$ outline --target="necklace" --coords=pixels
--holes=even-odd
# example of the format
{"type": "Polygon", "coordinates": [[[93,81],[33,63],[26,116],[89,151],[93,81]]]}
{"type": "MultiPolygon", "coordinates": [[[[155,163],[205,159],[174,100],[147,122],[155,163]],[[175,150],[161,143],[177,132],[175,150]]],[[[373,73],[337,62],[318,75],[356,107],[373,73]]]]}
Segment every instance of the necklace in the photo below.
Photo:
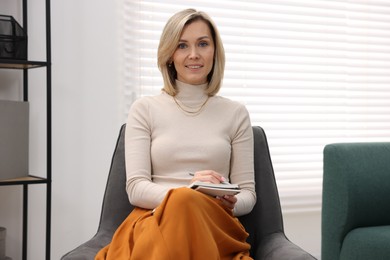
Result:
{"type": "MultiPolygon", "coordinates": [[[[207,98],[197,110],[193,111],[194,110],[189,110],[182,107],[182,105],[180,105],[176,98],[173,95],[173,98],[177,106],[184,112],[191,115],[198,115],[202,110],[208,101],[210,97],[209,95],[207,98]]],[[[186,107],[190,109],[194,109],[192,107],[186,106],[186,107]]],[[[183,104],[182,102],[183,106],[185,106],[184,104],[183,104]]]]}

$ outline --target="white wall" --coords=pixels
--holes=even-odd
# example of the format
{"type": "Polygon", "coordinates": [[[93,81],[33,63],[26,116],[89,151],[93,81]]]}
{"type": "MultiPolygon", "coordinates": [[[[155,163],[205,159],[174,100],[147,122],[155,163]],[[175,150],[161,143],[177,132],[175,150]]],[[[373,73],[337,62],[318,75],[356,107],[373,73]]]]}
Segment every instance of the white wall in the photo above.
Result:
{"type": "Polygon", "coordinates": [[[92,0],[69,0],[65,1],[52,1],[53,59],[53,220],[52,259],[58,259],[65,253],[93,236],[97,229],[104,190],[112,154],[119,129],[122,122],[120,74],[118,47],[119,37],[117,28],[118,20],[118,1],[92,0]]]}
{"type": "MultiPolygon", "coordinates": [[[[53,124],[53,175],[52,220],[52,259],[58,259],[67,252],[92,237],[96,231],[100,215],[101,204],[112,154],[120,125],[123,123],[123,98],[121,85],[120,46],[120,0],[113,1],[97,0],[52,1],[53,124]]],[[[0,224],[8,227],[7,255],[15,259],[20,259],[20,191],[18,187],[0,187],[0,209],[6,208],[7,212],[0,210],[0,224]]],[[[320,245],[320,213],[286,214],[284,222],[288,237],[313,254],[318,256],[320,245]]],[[[29,260],[44,260],[44,204],[41,200],[44,196],[44,187],[31,187],[29,245],[29,260]]],[[[35,108],[32,123],[32,133],[33,145],[39,152],[31,151],[32,167],[38,171],[44,170],[45,165],[41,163],[45,149],[39,146],[45,134],[39,125],[45,120],[41,118],[44,108],[41,93],[43,72],[38,72],[31,78],[35,81],[36,88],[31,93],[33,99],[38,101],[39,105],[35,108]]],[[[44,50],[39,43],[40,37],[33,37],[34,33],[42,34],[42,28],[34,30],[30,24],[30,34],[32,38],[30,53],[38,59],[44,55],[44,50]]],[[[41,26],[43,13],[42,0],[29,0],[31,10],[35,15],[32,23],[41,26]]],[[[0,98],[5,95],[19,96],[16,89],[12,91],[0,85],[0,98]]],[[[17,77],[0,72],[0,82],[6,79],[16,85],[17,77]]],[[[16,2],[12,0],[1,0],[0,10],[4,4],[9,9],[16,2]]]]}
{"type": "Polygon", "coordinates": [[[310,253],[318,259],[320,259],[321,247],[321,212],[315,211],[316,212],[284,213],[283,217],[285,230],[285,233],[290,240],[310,253]]]}

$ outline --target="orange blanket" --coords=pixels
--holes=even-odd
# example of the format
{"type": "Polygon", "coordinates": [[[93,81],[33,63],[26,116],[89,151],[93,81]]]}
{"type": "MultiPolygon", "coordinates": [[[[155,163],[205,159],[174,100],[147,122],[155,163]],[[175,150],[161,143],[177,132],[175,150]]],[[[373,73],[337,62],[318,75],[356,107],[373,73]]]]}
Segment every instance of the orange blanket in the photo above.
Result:
{"type": "Polygon", "coordinates": [[[231,211],[223,206],[219,200],[188,188],[180,188],[169,191],[161,205],[154,212],[136,207],[116,231],[110,244],[103,248],[97,255],[95,260],[120,260],[124,259],[139,260],[230,260],[247,260],[252,259],[249,255],[250,244],[246,243],[247,233],[237,218],[233,217],[231,211]]]}

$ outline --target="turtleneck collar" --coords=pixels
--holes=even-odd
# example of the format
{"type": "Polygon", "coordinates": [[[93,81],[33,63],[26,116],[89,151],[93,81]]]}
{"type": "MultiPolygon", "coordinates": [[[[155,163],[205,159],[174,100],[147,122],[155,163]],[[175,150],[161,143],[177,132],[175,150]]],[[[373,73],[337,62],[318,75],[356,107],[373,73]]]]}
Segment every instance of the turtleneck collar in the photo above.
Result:
{"type": "Polygon", "coordinates": [[[178,91],[178,94],[174,97],[182,101],[203,101],[208,95],[207,96],[206,91],[208,84],[208,83],[197,85],[193,85],[189,84],[176,80],[176,87],[178,91]]]}

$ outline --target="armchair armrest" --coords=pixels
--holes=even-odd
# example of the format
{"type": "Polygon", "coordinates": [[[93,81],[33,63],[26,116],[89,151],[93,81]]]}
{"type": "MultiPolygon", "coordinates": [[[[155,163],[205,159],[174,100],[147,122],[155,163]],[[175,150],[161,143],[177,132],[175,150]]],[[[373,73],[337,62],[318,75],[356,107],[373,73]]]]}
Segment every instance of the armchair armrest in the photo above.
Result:
{"type": "Polygon", "coordinates": [[[259,260],[311,260],[316,259],[311,255],[295,244],[288,240],[284,233],[279,232],[279,233],[270,234],[264,237],[260,243],[260,245],[255,253],[254,259],[259,260]]]}
{"type": "Polygon", "coordinates": [[[112,233],[110,232],[98,232],[95,236],[86,242],[82,244],[62,257],[61,260],[90,260],[94,259],[98,251],[102,248],[109,244],[112,238],[112,233]]]}

